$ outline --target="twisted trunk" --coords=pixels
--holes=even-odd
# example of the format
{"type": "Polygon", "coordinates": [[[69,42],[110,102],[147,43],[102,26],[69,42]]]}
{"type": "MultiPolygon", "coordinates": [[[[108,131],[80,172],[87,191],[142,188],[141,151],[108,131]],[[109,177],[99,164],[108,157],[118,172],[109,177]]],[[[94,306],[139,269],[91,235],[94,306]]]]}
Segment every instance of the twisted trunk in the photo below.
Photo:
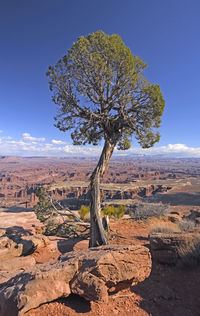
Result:
{"type": "Polygon", "coordinates": [[[91,196],[90,197],[91,201],[90,212],[90,240],[89,247],[94,247],[108,244],[106,233],[104,230],[100,214],[101,210],[100,184],[100,179],[108,167],[109,163],[111,157],[116,144],[116,143],[105,140],[104,146],[99,160],[97,165],[91,176],[90,181],[90,192],[91,196]]]}

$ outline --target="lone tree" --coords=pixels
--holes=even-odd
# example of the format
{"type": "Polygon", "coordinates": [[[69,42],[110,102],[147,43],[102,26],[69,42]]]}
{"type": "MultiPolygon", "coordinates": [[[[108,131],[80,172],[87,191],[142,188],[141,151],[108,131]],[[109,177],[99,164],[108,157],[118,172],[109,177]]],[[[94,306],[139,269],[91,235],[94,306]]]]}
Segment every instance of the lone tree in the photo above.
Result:
{"type": "Polygon", "coordinates": [[[160,118],[164,111],[165,103],[159,85],[155,84],[150,84],[143,76],[143,72],[147,65],[138,57],[133,55],[128,47],[125,46],[119,35],[115,34],[111,35],[107,35],[102,31],[98,31],[85,37],[81,35],[77,42],[73,43],[72,48],[58,61],[54,67],[50,65],[47,75],[49,79],[50,90],[54,93],[52,99],[58,107],[58,112],[55,118],[56,122],[55,126],[62,131],[72,130],[71,135],[74,145],[97,144],[104,138],[104,144],[102,152],[97,165],[90,178],[91,205],[90,210],[90,225],[91,223],[90,247],[98,246],[103,244],[107,244],[106,234],[103,228],[100,213],[100,179],[107,168],[115,146],[122,151],[130,148],[130,142],[132,134],[143,148],[149,148],[159,141],[160,136],[156,129],[160,126],[161,120],[160,118]]]}

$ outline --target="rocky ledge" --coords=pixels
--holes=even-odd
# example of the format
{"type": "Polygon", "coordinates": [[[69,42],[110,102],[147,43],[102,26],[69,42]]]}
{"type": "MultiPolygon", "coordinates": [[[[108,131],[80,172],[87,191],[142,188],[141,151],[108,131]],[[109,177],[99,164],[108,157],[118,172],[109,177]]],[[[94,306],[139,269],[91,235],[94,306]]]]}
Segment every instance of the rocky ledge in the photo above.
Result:
{"type": "Polygon", "coordinates": [[[42,304],[55,300],[62,297],[68,297],[72,292],[90,301],[107,301],[110,294],[117,291],[123,287],[129,287],[133,281],[136,283],[142,281],[149,276],[151,269],[151,260],[149,251],[146,247],[140,246],[104,246],[96,248],[91,248],[83,251],[71,252],[67,253],[56,260],[48,263],[25,268],[23,270],[18,270],[10,272],[1,272],[0,276],[1,278],[0,293],[0,316],[21,316],[28,311],[37,307],[42,304]]]}
{"type": "Polygon", "coordinates": [[[200,241],[200,233],[198,232],[184,233],[186,232],[176,232],[172,233],[153,233],[149,235],[151,253],[152,257],[152,261],[156,263],[171,265],[176,265],[179,261],[180,258],[179,251],[180,248],[186,249],[197,237],[200,241]]]}

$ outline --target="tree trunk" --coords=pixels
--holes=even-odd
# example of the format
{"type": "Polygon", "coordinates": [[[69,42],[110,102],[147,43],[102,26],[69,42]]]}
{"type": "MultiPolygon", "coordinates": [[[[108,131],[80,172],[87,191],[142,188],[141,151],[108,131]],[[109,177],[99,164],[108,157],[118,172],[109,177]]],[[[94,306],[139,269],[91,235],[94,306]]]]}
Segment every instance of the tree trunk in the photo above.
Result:
{"type": "Polygon", "coordinates": [[[105,140],[104,146],[99,160],[97,165],[91,176],[90,181],[90,195],[91,200],[90,213],[90,240],[89,247],[94,247],[108,244],[107,239],[106,233],[104,230],[100,214],[101,210],[100,183],[100,179],[108,167],[111,156],[115,147],[115,143],[111,143],[109,140],[105,140]]]}

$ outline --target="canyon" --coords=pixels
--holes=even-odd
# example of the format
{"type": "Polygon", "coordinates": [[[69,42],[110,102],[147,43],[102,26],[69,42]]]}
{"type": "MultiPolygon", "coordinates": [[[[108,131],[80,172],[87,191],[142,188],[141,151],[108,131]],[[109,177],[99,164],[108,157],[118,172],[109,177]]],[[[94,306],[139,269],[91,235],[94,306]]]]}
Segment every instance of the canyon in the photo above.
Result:
{"type": "MultiPolygon", "coordinates": [[[[95,167],[97,162],[97,158],[61,157],[28,157],[0,156],[0,207],[6,207],[17,206],[32,207],[37,204],[38,200],[36,193],[37,188],[43,186],[47,187],[52,197],[59,200],[66,200],[68,204],[75,208],[79,207],[82,204],[89,204],[89,181],[91,174],[95,167]]],[[[186,185],[190,179],[196,179],[200,177],[200,159],[173,159],[136,157],[130,158],[125,157],[119,158],[114,157],[111,161],[110,165],[106,173],[102,179],[101,187],[102,201],[135,199],[150,196],[160,192],[166,192],[178,186],[186,185]]]]}
{"type": "Polygon", "coordinates": [[[161,202],[168,205],[168,213],[164,218],[134,219],[128,211],[121,219],[111,218],[109,225],[109,246],[88,250],[88,234],[84,230],[78,237],[66,238],[55,236],[44,236],[42,224],[36,217],[33,207],[37,202],[36,189],[42,186],[46,187],[51,197],[66,204],[73,210],[78,210],[81,205],[89,203],[89,182],[90,176],[97,162],[97,158],[0,157],[0,245],[1,251],[0,274],[0,315],[23,315],[25,311],[27,316],[80,315],[118,315],[161,316],[174,315],[178,316],[199,315],[199,292],[200,268],[184,270],[178,266],[177,247],[195,233],[151,234],[152,226],[166,225],[171,227],[183,218],[192,219],[195,215],[196,227],[199,222],[200,204],[200,159],[173,159],[136,157],[120,158],[113,157],[101,183],[102,204],[120,204],[132,206],[140,200],[150,203],[161,202]],[[69,275],[68,282],[62,281],[69,275]]]}

